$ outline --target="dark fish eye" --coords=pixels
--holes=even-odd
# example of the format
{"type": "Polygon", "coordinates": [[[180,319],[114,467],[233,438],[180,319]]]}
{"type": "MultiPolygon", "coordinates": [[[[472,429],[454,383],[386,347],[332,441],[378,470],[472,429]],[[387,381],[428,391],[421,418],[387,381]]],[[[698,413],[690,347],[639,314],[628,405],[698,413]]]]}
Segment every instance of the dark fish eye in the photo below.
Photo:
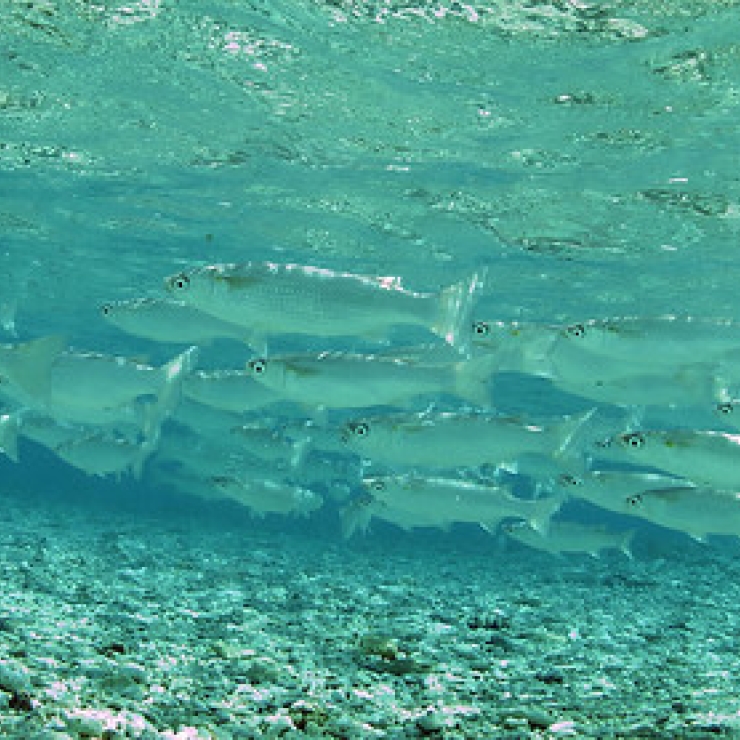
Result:
{"type": "Polygon", "coordinates": [[[100,310],[103,315],[107,315],[111,313],[112,309],[112,305],[107,303],[102,305],[100,310]]]}
{"type": "Polygon", "coordinates": [[[187,288],[190,283],[190,278],[186,274],[182,273],[175,276],[170,279],[170,286],[174,288],[179,290],[183,290],[187,288]]]}
{"type": "Polygon", "coordinates": [[[571,336],[579,338],[585,335],[585,327],[582,323],[578,323],[567,327],[566,329],[566,333],[571,336]]]}
{"type": "Polygon", "coordinates": [[[644,446],[646,440],[643,434],[639,433],[632,433],[623,436],[622,439],[625,445],[634,449],[638,449],[644,446]]]}
{"type": "Polygon", "coordinates": [[[370,486],[372,490],[380,492],[385,490],[386,486],[384,481],[380,479],[375,479],[371,481],[370,486]]]}
{"type": "Polygon", "coordinates": [[[638,494],[632,496],[627,499],[627,504],[630,506],[635,506],[640,504],[642,500],[642,496],[638,494]]]}
{"type": "Polygon", "coordinates": [[[490,325],[486,322],[482,321],[478,321],[473,323],[473,333],[478,336],[487,336],[490,332],[490,325]]]}
{"type": "Polygon", "coordinates": [[[350,430],[354,436],[359,437],[366,437],[369,433],[369,425],[365,422],[358,422],[350,425],[350,430]]]}
{"type": "Polygon", "coordinates": [[[724,402],[716,404],[716,410],[723,415],[727,415],[733,413],[734,409],[734,404],[731,402],[724,402]]]}
{"type": "Polygon", "coordinates": [[[266,362],[263,358],[249,361],[248,366],[251,371],[256,375],[262,375],[266,370],[266,362]]]}
{"type": "Polygon", "coordinates": [[[561,486],[578,486],[582,485],[582,480],[573,475],[569,474],[564,474],[559,477],[558,481],[561,486]]]}

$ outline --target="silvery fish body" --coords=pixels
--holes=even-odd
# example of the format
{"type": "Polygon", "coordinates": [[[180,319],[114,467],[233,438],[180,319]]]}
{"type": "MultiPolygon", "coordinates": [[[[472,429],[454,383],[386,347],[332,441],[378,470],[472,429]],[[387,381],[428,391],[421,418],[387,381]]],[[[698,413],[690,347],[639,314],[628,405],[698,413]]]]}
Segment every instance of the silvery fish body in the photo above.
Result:
{"type": "Polygon", "coordinates": [[[370,500],[360,503],[366,507],[361,514],[362,522],[357,520],[358,509],[346,508],[344,527],[346,537],[358,528],[366,528],[368,517],[381,518],[404,528],[423,527],[447,527],[454,523],[476,523],[487,529],[495,529],[501,521],[507,518],[519,518],[529,520],[539,529],[546,529],[549,518],[562,506],[563,498],[558,496],[532,501],[515,497],[504,487],[484,485],[451,478],[428,477],[417,475],[394,475],[368,478],[362,480],[370,500]]]}
{"type": "Polygon", "coordinates": [[[696,487],[690,488],[648,491],[629,497],[628,503],[632,514],[646,519],[661,526],[681,531],[696,539],[702,540],[708,534],[740,536],[740,493],[696,487]]]}
{"type": "Polygon", "coordinates": [[[740,490],[740,435],[717,431],[676,429],[672,430],[640,430],[616,435],[609,440],[609,445],[632,462],[661,469],[678,476],[685,477],[693,482],[728,490],[740,490]]]}
{"type": "Polygon", "coordinates": [[[630,470],[613,469],[615,470],[593,470],[580,475],[564,474],[559,476],[555,482],[560,490],[575,498],[584,500],[600,508],[622,514],[631,514],[628,500],[632,495],[655,489],[684,488],[693,486],[691,482],[685,479],[658,473],[630,470]]]}
{"type": "Polygon", "coordinates": [[[183,394],[187,398],[220,410],[240,413],[251,410],[258,409],[281,400],[281,396],[261,383],[255,381],[252,372],[245,370],[232,370],[199,371],[187,377],[183,383],[183,394]]]}
{"type": "Polygon", "coordinates": [[[267,513],[292,514],[303,516],[307,516],[321,507],[323,503],[321,495],[307,488],[281,481],[263,480],[252,478],[248,480],[228,476],[212,478],[212,483],[224,496],[235,501],[249,508],[256,516],[262,516],[267,513]]]}
{"type": "Polygon", "coordinates": [[[112,436],[101,431],[63,442],[55,449],[55,453],[62,459],[90,475],[101,476],[114,475],[119,476],[130,471],[137,479],[141,476],[143,464],[155,449],[155,441],[138,442],[112,436]]]}
{"type": "Polygon", "coordinates": [[[104,304],[99,311],[107,322],[132,335],[159,342],[186,344],[202,344],[221,338],[246,341],[247,333],[243,327],[233,325],[202,312],[183,302],[148,298],[143,298],[104,304]]]}
{"type": "Polygon", "coordinates": [[[346,336],[357,335],[375,338],[383,336],[395,325],[415,325],[425,327],[453,344],[459,343],[467,325],[472,298],[482,278],[478,274],[437,294],[411,292],[403,288],[399,278],[371,277],[302,265],[251,262],[253,263],[212,265],[169,277],[165,282],[166,288],[179,300],[222,320],[240,325],[259,336],[279,334],[308,334],[320,336],[346,336]]]}
{"type": "Polygon", "coordinates": [[[526,423],[519,418],[467,413],[441,413],[409,414],[349,421],[342,429],[342,438],[347,446],[361,456],[386,464],[446,468],[515,462],[522,456],[535,454],[562,458],[579,455],[588,423],[593,414],[591,410],[584,414],[568,417],[561,421],[544,426],[526,423]]]}
{"type": "Polygon", "coordinates": [[[432,364],[384,355],[364,355],[336,352],[324,352],[317,354],[308,354],[262,358],[250,361],[247,366],[254,380],[287,399],[316,407],[355,408],[377,405],[403,404],[420,395],[452,394],[483,407],[490,405],[489,377],[490,365],[485,359],[432,364]]]}
{"type": "Polygon", "coordinates": [[[634,530],[623,532],[614,532],[602,526],[572,522],[555,520],[550,522],[546,535],[533,528],[526,522],[515,522],[504,524],[503,531],[511,538],[527,546],[557,555],[582,553],[597,557],[604,550],[615,549],[620,551],[629,558],[632,558],[631,546],[634,530]]]}

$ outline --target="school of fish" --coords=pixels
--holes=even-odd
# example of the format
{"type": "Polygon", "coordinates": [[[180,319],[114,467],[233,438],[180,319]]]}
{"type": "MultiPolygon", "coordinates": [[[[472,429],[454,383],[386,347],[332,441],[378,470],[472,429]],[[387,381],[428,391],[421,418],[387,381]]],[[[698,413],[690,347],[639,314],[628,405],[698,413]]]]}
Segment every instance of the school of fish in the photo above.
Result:
{"type": "Polygon", "coordinates": [[[730,321],[673,316],[591,318],[565,326],[504,321],[477,315],[478,298],[489,278],[483,269],[435,292],[413,292],[397,277],[368,276],[303,265],[255,262],[199,266],[163,278],[162,295],[108,303],[100,308],[101,321],[129,335],[173,347],[168,361],[158,366],[132,358],[76,349],[60,336],[19,339],[13,308],[4,302],[2,326],[10,342],[0,344],[0,453],[21,464],[24,444],[42,445],[68,464],[92,476],[132,477],[210,501],[233,501],[256,514],[313,516],[319,511],[338,511],[344,537],[366,532],[376,519],[404,529],[473,525],[533,548],[558,555],[619,550],[630,558],[632,540],[646,521],[702,540],[708,535],[740,535],[740,433],[732,427],[740,382],[740,326],[730,321]],[[545,382],[553,394],[569,394],[576,412],[527,419],[500,412],[494,388],[496,376],[513,373],[545,382]],[[234,342],[245,358],[238,366],[220,367],[215,347],[222,341],[234,342]],[[415,330],[427,340],[408,347],[392,340],[399,326],[415,330]],[[600,511],[624,516],[623,529],[598,524],[600,511]],[[360,349],[336,350],[336,339],[357,343],[360,349]],[[589,516],[572,517],[574,499],[589,516]]]}

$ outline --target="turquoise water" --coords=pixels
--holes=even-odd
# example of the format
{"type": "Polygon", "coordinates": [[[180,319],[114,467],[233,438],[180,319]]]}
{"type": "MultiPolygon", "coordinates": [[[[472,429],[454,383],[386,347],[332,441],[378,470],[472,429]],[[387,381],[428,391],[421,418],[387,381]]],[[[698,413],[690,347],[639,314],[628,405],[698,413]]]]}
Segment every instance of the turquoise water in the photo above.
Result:
{"type": "MultiPolygon", "coordinates": [[[[367,275],[395,275],[413,290],[432,292],[485,268],[488,278],[474,305],[473,319],[561,324],[612,317],[668,315],[740,321],[740,251],[740,5],[733,1],[504,1],[487,4],[379,2],[183,2],[148,0],[120,5],[73,0],[2,1],[0,7],[0,303],[5,318],[0,343],[61,334],[71,348],[165,363],[185,347],[128,336],[104,321],[99,310],[108,302],[165,295],[163,278],[201,265],[251,261],[292,262],[367,275]]],[[[365,552],[382,559],[384,541],[403,553],[433,553],[441,540],[461,556],[526,557],[525,550],[470,525],[407,532],[377,521],[367,539],[342,540],[339,511],[361,494],[359,459],[331,445],[323,460],[329,472],[314,484],[325,506],[307,520],[272,515],[259,520],[229,501],[204,498],[187,484],[163,485],[157,471],[171,472],[164,451],[147,461],[142,479],[87,476],[21,435],[19,462],[0,459],[0,489],[11,499],[65,507],[151,523],[153,532],[169,520],[191,532],[260,533],[290,548],[289,534],[350,553],[357,570],[365,552]]],[[[495,410],[539,418],[582,411],[592,404],[581,396],[557,392],[541,378],[501,373],[491,384],[495,410]]],[[[633,550],[640,561],[711,557],[683,534],[572,503],[574,519],[638,527],[633,550]]],[[[183,433],[176,412],[162,429],[162,446],[199,438],[203,454],[235,447],[223,437],[232,417],[183,433]]],[[[200,349],[199,369],[241,368],[254,352],[238,342],[218,340],[200,349]]],[[[353,343],[306,339],[294,345],[303,350],[346,349],[353,343]]],[[[306,418],[304,407],[282,407],[280,425],[306,418]]],[[[315,421],[333,435],[349,413],[315,421]]],[[[431,337],[398,331],[390,348],[431,337]]],[[[602,404],[605,418],[624,418],[614,404],[602,404]]],[[[734,553],[735,542],[727,537],[711,546],[734,553]]],[[[520,483],[526,496],[538,481],[536,475],[520,483]]],[[[18,405],[7,398],[0,411],[12,413],[18,405]]]]}

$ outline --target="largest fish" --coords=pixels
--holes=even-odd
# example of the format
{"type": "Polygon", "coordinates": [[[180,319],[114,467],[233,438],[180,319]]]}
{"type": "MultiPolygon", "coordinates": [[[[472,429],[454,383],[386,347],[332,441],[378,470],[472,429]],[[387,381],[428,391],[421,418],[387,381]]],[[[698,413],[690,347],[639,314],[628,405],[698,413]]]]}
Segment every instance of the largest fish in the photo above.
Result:
{"type": "Polygon", "coordinates": [[[415,325],[425,327],[455,346],[460,346],[469,337],[469,317],[472,300],[484,277],[482,273],[475,273],[469,278],[435,293],[419,293],[404,289],[398,277],[374,277],[293,264],[251,262],[242,264],[216,264],[166,277],[165,286],[177,299],[219,319],[248,328],[252,336],[283,334],[309,334],[319,336],[337,336],[360,335],[373,338],[385,335],[394,325],[415,325]]]}

